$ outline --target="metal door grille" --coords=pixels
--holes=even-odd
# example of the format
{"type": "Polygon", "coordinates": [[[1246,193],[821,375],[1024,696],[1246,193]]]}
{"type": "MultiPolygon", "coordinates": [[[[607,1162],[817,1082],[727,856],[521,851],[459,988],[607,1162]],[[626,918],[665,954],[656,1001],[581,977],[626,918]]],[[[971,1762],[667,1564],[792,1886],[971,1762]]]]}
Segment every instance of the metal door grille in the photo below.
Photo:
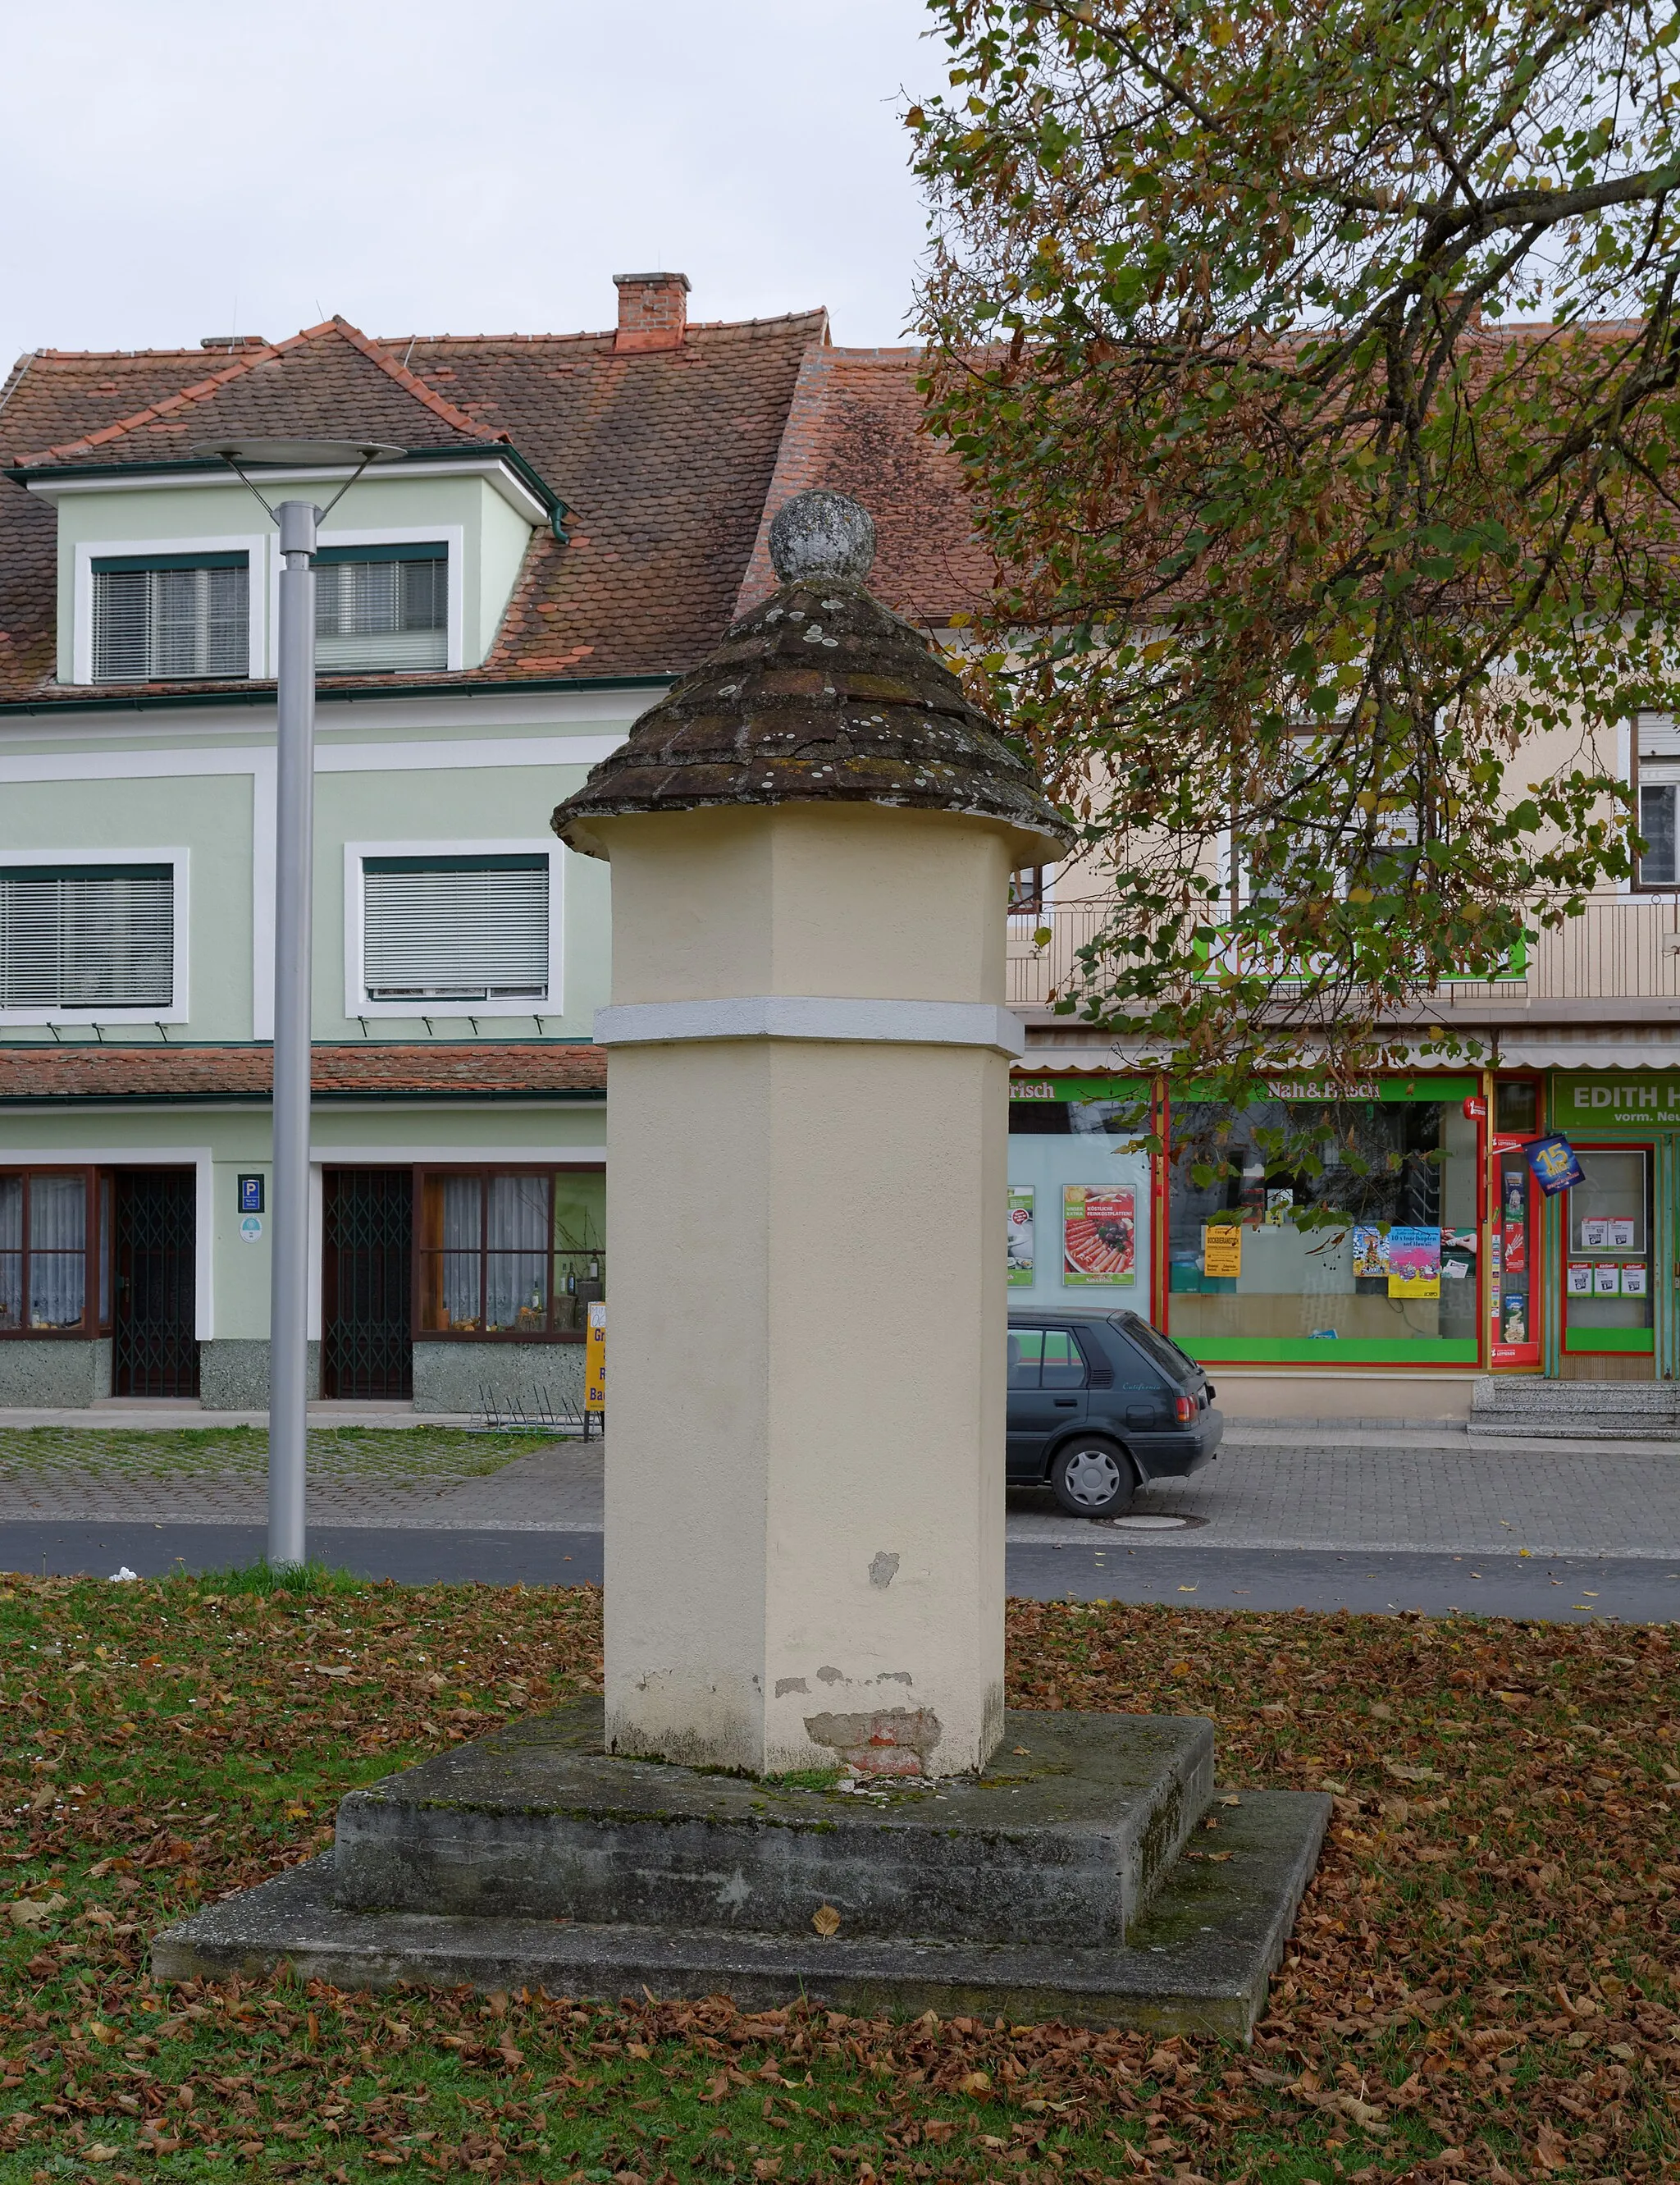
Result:
{"type": "Polygon", "coordinates": [[[164,1398],[197,1397],[199,1388],[199,1350],[194,1331],[196,1177],[191,1170],[168,1169],[157,1171],[118,1171],[115,1176],[113,1240],[114,1304],[113,1327],[113,1392],[120,1396],[164,1398]]]}
{"type": "Polygon", "coordinates": [[[343,1400],[408,1399],[412,1395],[412,1352],[410,1334],[412,1172],[405,1169],[329,1169],[324,1174],[323,1395],[343,1400]]]}

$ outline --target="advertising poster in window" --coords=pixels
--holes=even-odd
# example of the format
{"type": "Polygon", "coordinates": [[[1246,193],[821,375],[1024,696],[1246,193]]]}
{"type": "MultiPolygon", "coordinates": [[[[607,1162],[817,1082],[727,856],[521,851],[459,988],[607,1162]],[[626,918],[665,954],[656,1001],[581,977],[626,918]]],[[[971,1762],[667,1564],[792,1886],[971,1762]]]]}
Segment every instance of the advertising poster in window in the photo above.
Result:
{"type": "Polygon", "coordinates": [[[1386,1278],[1389,1271],[1387,1236],[1378,1226],[1367,1224],[1355,1224],[1351,1233],[1353,1274],[1356,1280],[1386,1278]]]}
{"type": "Polygon", "coordinates": [[[1203,1273],[1210,1278],[1240,1279],[1242,1272],[1242,1228],[1238,1223],[1208,1224],[1203,1227],[1203,1273]]]}
{"type": "Polygon", "coordinates": [[[1136,1281],[1136,1195],[1132,1190],[1069,1183],[1063,1186],[1063,1284],[1071,1287],[1132,1285],[1136,1281]]]}
{"type": "Polygon", "coordinates": [[[1011,1187],[1008,1191],[1007,1284],[1011,1287],[1031,1287],[1035,1278],[1035,1188],[1029,1187],[1011,1187]]]}
{"type": "Polygon", "coordinates": [[[1391,1299],[1438,1299],[1441,1294],[1441,1229],[1437,1227],[1405,1227],[1395,1225],[1388,1232],[1388,1294],[1391,1299]]]}

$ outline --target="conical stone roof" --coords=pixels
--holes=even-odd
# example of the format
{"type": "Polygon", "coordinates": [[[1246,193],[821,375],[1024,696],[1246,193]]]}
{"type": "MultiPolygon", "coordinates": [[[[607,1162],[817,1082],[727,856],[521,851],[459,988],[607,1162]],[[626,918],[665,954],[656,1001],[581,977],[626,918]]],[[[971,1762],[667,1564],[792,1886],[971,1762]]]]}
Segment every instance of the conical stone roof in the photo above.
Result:
{"type": "Polygon", "coordinates": [[[1044,839],[1047,855],[1071,835],[1024,763],[1011,752],[923,637],[872,596],[862,582],[873,557],[873,526],[863,510],[839,495],[818,491],[799,495],[779,513],[770,542],[781,589],[735,623],[716,651],[642,717],[626,743],[594,768],[583,788],[555,808],[553,829],[571,847],[592,856],[606,853],[591,823],[612,815],[790,802],[859,802],[958,813],[998,820],[1044,839]]]}

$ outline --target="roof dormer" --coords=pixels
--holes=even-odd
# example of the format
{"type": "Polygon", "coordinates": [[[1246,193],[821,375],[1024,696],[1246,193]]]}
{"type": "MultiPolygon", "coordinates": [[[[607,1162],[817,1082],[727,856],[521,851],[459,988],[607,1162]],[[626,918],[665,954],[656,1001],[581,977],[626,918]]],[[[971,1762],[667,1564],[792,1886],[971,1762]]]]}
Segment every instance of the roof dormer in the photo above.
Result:
{"type": "Polygon", "coordinates": [[[400,678],[477,668],[488,657],[536,533],[559,530],[564,506],[507,440],[455,409],[361,337],[337,321],[289,342],[248,351],[206,381],[89,438],[28,455],[6,474],[57,510],[59,682],[87,689],[225,685],[274,676],[279,565],[276,535],[258,499],[311,498],[331,511],[320,534],[316,596],[317,667],[322,679],[377,673],[400,678]],[[282,431],[380,440],[405,452],[352,481],[355,466],[307,461],[266,465],[242,478],[205,448],[272,433],[282,431]]]}

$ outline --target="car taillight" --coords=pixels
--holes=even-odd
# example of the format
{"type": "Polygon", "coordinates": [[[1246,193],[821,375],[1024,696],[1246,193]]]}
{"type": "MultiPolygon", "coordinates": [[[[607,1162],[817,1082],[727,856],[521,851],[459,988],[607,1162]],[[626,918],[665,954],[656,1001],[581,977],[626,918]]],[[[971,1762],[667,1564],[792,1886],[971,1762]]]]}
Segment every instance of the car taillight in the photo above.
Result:
{"type": "Polygon", "coordinates": [[[1179,1424],[1188,1424],[1193,1422],[1197,1414],[1197,1403],[1193,1397],[1180,1394],[1175,1399],[1175,1417],[1179,1424]]]}

